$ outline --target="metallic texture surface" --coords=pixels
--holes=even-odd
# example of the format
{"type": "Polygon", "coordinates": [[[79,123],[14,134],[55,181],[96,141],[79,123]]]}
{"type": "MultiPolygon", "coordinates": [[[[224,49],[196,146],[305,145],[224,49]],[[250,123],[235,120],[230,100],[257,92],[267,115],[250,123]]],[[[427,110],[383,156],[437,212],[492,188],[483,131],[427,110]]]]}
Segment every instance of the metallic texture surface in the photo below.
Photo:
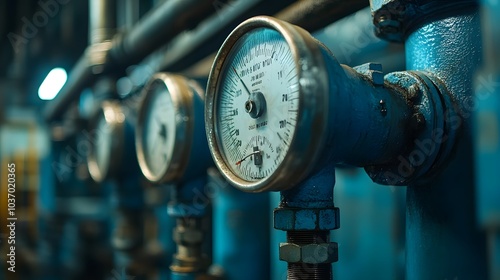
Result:
{"type": "Polygon", "coordinates": [[[407,190],[407,228],[406,279],[485,279],[487,271],[486,264],[485,239],[483,234],[477,230],[477,222],[475,217],[473,153],[471,139],[471,122],[470,118],[472,97],[472,81],[473,75],[481,59],[481,37],[478,12],[472,8],[468,13],[461,13],[425,24],[409,35],[406,42],[407,64],[408,69],[427,71],[437,76],[444,82],[456,104],[455,108],[447,108],[457,111],[460,117],[450,119],[450,126],[460,134],[460,138],[456,141],[453,153],[447,166],[441,170],[431,181],[411,184],[407,190]]]}
{"type": "MultiPolygon", "coordinates": [[[[181,61],[179,65],[190,65],[216,50],[229,31],[242,20],[250,15],[262,14],[268,9],[273,13],[290,4],[293,0],[281,1],[277,2],[273,5],[266,1],[261,1],[255,9],[243,10],[243,16],[228,22],[220,20],[225,18],[229,19],[233,7],[230,1],[222,0],[213,1],[209,0],[174,0],[165,1],[146,15],[129,31],[120,33],[113,37],[111,46],[104,45],[106,52],[105,61],[101,68],[95,73],[92,63],[87,54],[82,56],[69,74],[69,79],[58,95],[44,110],[44,117],[46,121],[51,122],[61,118],[68,106],[78,98],[82,90],[93,82],[93,77],[96,73],[121,72],[127,67],[140,61],[157,49],[173,40],[178,35],[184,31],[194,29],[202,21],[212,15],[218,14],[217,19],[213,21],[213,26],[219,37],[206,36],[207,32],[202,30],[200,38],[188,38],[189,43],[181,42],[181,49],[189,50],[181,56],[188,60],[181,61]],[[203,50],[213,43],[210,53],[203,50]],[[197,45],[199,48],[192,48],[191,45],[197,45]]],[[[170,62],[164,62],[158,70],[167,69],[171,71],[176,70],[165,66],[170,62]]],[[[172,53],[173,57],[182,57],[178,54],[172,53]]],[[[92,55],[93,51],[89,48],[87,52],[92,55]]],[[[162,52],[161,57],[166,56],[162,52]]],[[[157,56],[153,60],[158,60],[157,56]]]]}
{"type": "Polygon", "coordinates": [[[152,68],[161,71],[177,72],[185,70],[218,50],[230,32],[243,21],[253,16],[264,15],[272,15],[296,1],[293,0],[272,1],[260,0],[246,0],[244,1],[234,1],[224,4],[222,2],[214,1],[214,8],[216,9],[217,15],[206,20],[196,28],[190,31],[180,35],[167,46],[156,53],[148,57],[146,64],[151,65],[152,68]]]}
{"type": "Polygon", "coordinates": [[[332,275],[331,263],[338,261],[338,244],[330,241],[330,229],[339,228],[338,208],[334,208],[333,197],[333,188],[335,181],[334,165],[330,163],[294,188],[281,192],[281,201],[279,207],[274,210],[274,224],[276,229],[287,230],[287,243],[280,243],[279,254],[279,259],[288,262],[287,279],[331,279],[332,275]],[[325,221],[324,226],[320,221],[325,221]],[[320,215],[326,213],[332,215],[320,215]]]}
{"type": "Polygon", "coordinates": [[[370,0],[373,17],[373,22],[376,28],[376,34],[381,37],[388,40],[401,42],[416,29],[430,21],[444,15],[451,15],[461,10],[466,11],[472,9],[477,8],[477,0],[461,0],[457,1],[451,0],[443,0],[439,1],[433,0],[420,0],[416,1],[398,0],[370,0]]]}
{"type": "Polygon", "coordinates": [[[116,21],[117,17],[116,7],[117,3],[116,0],[90,0],[89,3],[89,40],[90,44],[100,43],[106,40],[110,40],[116,31],[117,25],[116,21]]]}

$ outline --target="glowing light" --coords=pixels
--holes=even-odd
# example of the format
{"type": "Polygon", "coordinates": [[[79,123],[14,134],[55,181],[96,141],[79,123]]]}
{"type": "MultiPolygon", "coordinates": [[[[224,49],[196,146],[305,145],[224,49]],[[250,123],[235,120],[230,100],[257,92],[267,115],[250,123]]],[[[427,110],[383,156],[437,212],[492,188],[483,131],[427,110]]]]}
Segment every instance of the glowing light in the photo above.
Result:
{"type": "Polygon", "coordinates": [[[40,86],[38,91],[38,95],[40,99],[45,100],[51,100],[55,98],[65,83],[67,79],[67,75],[66,71],[62,68],[53,68],[48,74],[40,86]]]}

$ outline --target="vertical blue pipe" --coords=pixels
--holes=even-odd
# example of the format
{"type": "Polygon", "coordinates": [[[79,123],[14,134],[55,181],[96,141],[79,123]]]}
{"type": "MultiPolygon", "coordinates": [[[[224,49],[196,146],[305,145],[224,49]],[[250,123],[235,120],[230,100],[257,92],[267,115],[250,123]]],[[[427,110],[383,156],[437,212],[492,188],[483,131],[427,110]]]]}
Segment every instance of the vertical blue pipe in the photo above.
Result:
{"type": "Polygon", "coordinates": [[[269,193],[245,193],[238,190],[219,179],[216,187],[217,191],[213,198],[213,224],[214,236],[213,234],[214,247],[213,263],[223,268],[225,279],[232,280],[246,280],[269,279],[270,271],[269,265],[270,261],[269,252],[270,245],[269,241],[270,211],[270,204],[269,193]]]}
{"type": "Polygon", "coordinates": [[[473,10],[466,13],[441,19],[422,26],[408,36],[406,44],[407,68],[411,70],[422,70],[434,73],[444,82],[457,104],[457,109],[462,118],[449,119],[447,124],[461,134],[455,146],[455,151],[447,166],[429,183],[415,183],[407,188],[407,230],[406,279],[486,279],[487,275],[485,244],[485,236],[477,228],[477,222],[475,214],[475,194],[473,154],[471,139],[471,109],[473,105],[472,92],[472,78],[481,59],[481,37],[478,12],[473,10]]]}
{"type": "MultiPolygon", "coordinates": [[[[273,222],[274,213],[270,210],[270,228],[269,226],[271,239],[270,240],[271,276],[271,280],[287,280],[287,262],[279,260],[279,244],[287,241],[286,231],[274,229],[273,222]]],[[[270,209],[273,209],[280,205],[281,200],[281,196],[280,192],[270,192],[270,209]]]]}

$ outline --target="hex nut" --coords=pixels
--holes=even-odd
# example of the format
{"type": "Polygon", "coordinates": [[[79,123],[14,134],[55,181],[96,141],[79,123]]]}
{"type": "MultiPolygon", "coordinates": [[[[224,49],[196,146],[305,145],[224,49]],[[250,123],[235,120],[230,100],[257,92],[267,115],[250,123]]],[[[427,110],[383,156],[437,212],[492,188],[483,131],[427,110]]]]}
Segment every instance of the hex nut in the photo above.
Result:
{"type": "Polygon", "coordinates": [[[291,243],[281,243],[279,250],[279,259],[285,261],[289,263],[298,263],[317,264],[332,263],[338,261],[338,244],[333,242],[329,243],[309,244],[302,245],[291,243]]]}
{"type": "Polygon", "coordinates": [[[302,247],[302,255],[301,253],[302,262],[311,264],[332,263],[338,261],[338,244],[333,242],[329,243],[309,244],[302,247]]]}
{"type": "Polygon", "coordinates": [[[382,65],[378,63],[374,63],[370,62],[371,63],[367,63],[354,67],[353,69],[360,74],[361,74],[367,77],[372,81],[374,85],[378,86],[384,84],[384,77],[382,69],[382,65]]]}
{"type": "Polygon", "coordinates": [[[311,209],[297,208],[279,207],[274,210],[274,228],[280,230],[288,231],[295,230],[331,230],[339,228],[340,225],[339,220],[339,209],[335,207],[327,208],[311,209]]]}
{"type": "Polygon", "coordinates": [[[290,263],[296,263],[301,261],[301,257],[302,255],[301,250],[301,246],[298,245],[293,243],[280,243],[279,254],[279,259],[290,263]]]}

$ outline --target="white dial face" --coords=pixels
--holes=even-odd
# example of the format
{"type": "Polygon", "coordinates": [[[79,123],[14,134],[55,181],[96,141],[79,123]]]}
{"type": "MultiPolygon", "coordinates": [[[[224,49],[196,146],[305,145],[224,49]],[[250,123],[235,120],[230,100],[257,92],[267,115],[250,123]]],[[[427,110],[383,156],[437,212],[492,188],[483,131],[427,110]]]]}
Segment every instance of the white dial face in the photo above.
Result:
{"type": "Polygon", "coordinates": [[[110,163],[111,152],[112,146],[112,137],[111,128],[109,124],[108,124],[103,114],[98,121],[96,135],[97,135],[95,153],[95,158],[97,166],[101,174],[104,175],[108,171],[110,163]]]}
{"type": "Polygon", "coordinates": [[[176,129],[175,108],[170,94],[165,85],[158,80],[150,92],[146,106],[142,107],[145,112],[143,121],[142,140],[143,150],[145,162],[147,166],[148,171],[153,177],[158,178],[162,177],[167,170],[173,152],[174,146],[176,129]]]}
{"type": "Polygon", "coordinates": [[[256,182],[267,178],[273,174],[284,160],[294,135],[299,105],[299,85],[298,74],[294,58],[288,44],[280,33],[272,29],[266,28],[258,28],[244,35],[235,43],[224,62],[220,74],[216,91],[216,129],[219,148],[227,165],[236,176],[248,182],[256,182]]]}

